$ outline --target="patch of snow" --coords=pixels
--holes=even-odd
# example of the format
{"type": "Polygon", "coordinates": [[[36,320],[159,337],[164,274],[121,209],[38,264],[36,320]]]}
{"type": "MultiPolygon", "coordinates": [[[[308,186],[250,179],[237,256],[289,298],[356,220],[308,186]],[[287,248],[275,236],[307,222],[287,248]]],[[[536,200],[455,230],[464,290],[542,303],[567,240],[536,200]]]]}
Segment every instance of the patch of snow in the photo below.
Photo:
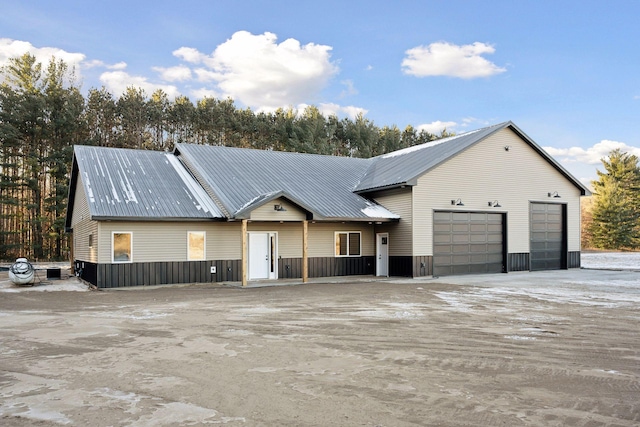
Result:
{"type": "Polygon", "coordinates": [[[504,336],[504,338],[514,340],[536,340],[536,337],[525,336],[517,335],[506,335],[508,336],[504,336]]]}
{"type": "Polygon", "coordinates": [[[283,310],[280,309],[269,307],[263,305],[261,306],[249,307],[236,310],[238,312],[244,315],[258,315],[265,314],[278,313],[283,310]]]}
{"type": "Polygon", "coordinates": [[[245,209],[260,199],[266,199],[280,192],[278,191],[272,191],[272,192],[261,194],[251,199],[238,209],[236,210],[235,214],[237,214],[245,209]]]}
{"type": "Polygon", "coordinates": [[[87,189],[87,196],[88,196],[91,203],[94,203],[95,201],[93,190],[92,190],[90,181],[89,176],[87,172],[84,172],[84,182],[87,189]]]}
{"type": "Polygon", "coordinates": [[[422,144],[409,147],[389,153],[380,156],[380,158],[391,158],[412,153],[426,148],[431,148],[438,145],[449,142],[458,138],[465,136],[470,135],[484,129],[480,129],[472,131],[450,137],[440,139],[422,144]]]}
{"type": "Polygon", "coordinates": [[[366,310],[350,313],[351,315],[359,317],[384,318],[391,319],[407,319],[423,317],[422,308],[425,306],[409,303],[387,303],[383,305],[391,307],[371,310],[366,310]]]}
{"type": "Polygon", "coordinates": [[[367,207],[361,210],[365,215],[371,218],[381,218],[398,219],[401,217],[393,213],[388,210],[380,205],[370,203],[367,207]]]}
{"type": "Polygon", "coordinates": [[[174,155],[170,153],[165,153],[165,161],[170,164],[178,174],[186,186],[185,190],[187,194],[192,193],[195,199],[194,203],[199,211],[201,209],[207,213],[211,213],[213,217],[218,217],[219,210],[204,189],[189,173],[180,162],[180,160],[174,155]]]}
{"type": "Polygon", "coordinates": [[[471,305],[466,303],[461,300],[463,296],[462,294],[455,292],[436,292],[435,296],[443,300],[450,306],[462,312],[467,312],[471,311],[471,305]]]}
{"type": "Polygon", "coordinates": [[[176,402],[161,404],[151,415],[146,415],[127,425],[132,427],[141,426],[147,427],[151,425],[160,426],[208,424],[225,424],[229,422],[240,422],[244,423],[246,419],[242,417],[220,417],[218,412],[212,409],[201,407],[190,403],[176,402]]]}
{"type": "Polygon", "coordinates": [[[640,252],[601,252],[587,253],[583,252],[581,255],[581,264],[583,268],[592,269],[609,269],[632,270],[640,270],[640,252]]]}

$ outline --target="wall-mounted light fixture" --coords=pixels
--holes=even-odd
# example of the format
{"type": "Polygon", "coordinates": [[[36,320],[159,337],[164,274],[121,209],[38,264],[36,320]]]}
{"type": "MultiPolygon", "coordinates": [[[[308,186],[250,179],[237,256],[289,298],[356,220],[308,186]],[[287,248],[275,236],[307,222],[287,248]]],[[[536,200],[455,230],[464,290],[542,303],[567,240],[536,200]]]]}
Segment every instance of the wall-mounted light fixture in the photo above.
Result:
{"type": "Polygon", "coordinates": [[[275,211],[279,211],[281,212],[286,211],[286,207],[285,209],[282,205],[278,204],[275,204],[277,205],[274,205],[274,209],[275,211]]]}
{"type": "Polygon", "coordinates": [[[491,207],[501,207],[501,206],[498,201],[499,200],[496,200],[488,202],[488,206],[491,207]]]}
{"type": "Polygon", "coordinates": [[[511,147],[512,146],[507,145],[505,147],[504,145],[504,150],[506,151],[510,151],[511,147]]]}
{"type": "Polygon", "coordinates": [[[464,205],[459,197],[458,199],[454,200],[451,200],[451,205],[460,206],[464,206],[464,205]]]}
{"type": "Polygon", "coordinates": [[[558,193],[559,192],[556,191],[548,193],[548,197],[558,198],[562,198],[561,197],[558,193]]]}

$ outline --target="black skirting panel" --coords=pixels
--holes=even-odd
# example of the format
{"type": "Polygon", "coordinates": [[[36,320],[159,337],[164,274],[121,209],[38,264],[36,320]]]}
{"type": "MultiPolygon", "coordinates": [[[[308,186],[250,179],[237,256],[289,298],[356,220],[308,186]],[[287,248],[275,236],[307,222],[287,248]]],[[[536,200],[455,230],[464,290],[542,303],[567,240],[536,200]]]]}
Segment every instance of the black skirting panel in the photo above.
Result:
{"type": "MultiPolygon", "coordinates": [[[[75,267],[78,275],[84,280],[100,288],[110,288],[134,286],[151,286],[168,284],[191,283],[236,282],[242,281],[241,260],[219,260],[211,261],[164,262],[107,264],[97,264],[81,261],[75,261],[75,267]],[[211,273],[211,267],[215,267],[215,273],[211,273]]],[[[347,257],[343,258],[327,257],[309,258],[309,277],[324,277],[358,275],[374,275],[374,263],[375,257],[347,257]]],[[[278,260],[279,278],[302,278],[302,258],[283,258],[278,260]]]]}
{"type": "Polygon", "coordinates": [[[141,263],[97,264],[81,261],[75,261],[76,272],[82,279],[100,288],[109,288],[135,286],[148,286],[184,283],[206,283],[228,281],[241,281],[241,260],[220,260],[214,261],[159,262],[141,263]],[[215,273],[211,273],[211,267],[215,267],[215,273]]]}
{"type": "Polygon", "coordinates": [[[508,271],[529,271],[530,267],[529,265],[530,261],[530,257],[529,253],[508,253],[508,271]]]}
{"type": "MultiPolygon", "coordinates": [[[[308,271],[309,277],[326,277],[356,275],[373,275],[375,267],[374,264],[374,257],[346,257],[342,258],[330,257],[317,257],[308,259],[308,271]]],[[[278,260],[278,277],[281,279],[296,278],[302,278],[302,258],[283,258],[278,260]]]]}
{"type": "Polygon", "coordinates": [[[429,276],[433,274],[433,256],[389,256],[389,276],[404,277],[418,277],[429,276]]]}
{"type": "Polygon", "coordinates": [[[568,264],[567,268],[580,268],[581,266],[581,258],[580,260],[581,252],[579,251],[572,251],[568,252],[568,264]]]}
{"type": "Polygon", "coordinates": [[[282,258],[278,260],[278,274],[279,278],[283,279],[296,278],[302,278],[302,258],[282,258]]]}
{"type": "MultiPolygon", "coordinates": [[[[530,253],[509,253],[509,271],[530,271],[530,253]]],[[[580,258],[581,252],[579,251],[570,251],[567,255],[567,268],[581,268],[581,262],[580,258]]]]}
{"type": "MultiPolygon", "coordinates": [[[[309,275],[310,278],[319,277],[346,276],[351,275],[371,275],[375,274],[375,258],[372,256],[365,256],[361,257],[316,257],[308,259],[309,275]]],[[[282,270],[280,274],[282,278],[282,270]]]]}
{"type": "Polygon", "coordinates": [[[86,281],[92,284],[97,286],[97,274],[98,266],[97,264],[83,261],[74,261],[74,273],[81,278],[86,281]]]}
{"type": "Polygon", "coordinates": [[[390,256],[389,259],[389,271],[388,269],[389,276],[393,276],[400,277],[400,276],[411,277],[413,273],[412,274],[413,262],[411,256],[390,256]]]}

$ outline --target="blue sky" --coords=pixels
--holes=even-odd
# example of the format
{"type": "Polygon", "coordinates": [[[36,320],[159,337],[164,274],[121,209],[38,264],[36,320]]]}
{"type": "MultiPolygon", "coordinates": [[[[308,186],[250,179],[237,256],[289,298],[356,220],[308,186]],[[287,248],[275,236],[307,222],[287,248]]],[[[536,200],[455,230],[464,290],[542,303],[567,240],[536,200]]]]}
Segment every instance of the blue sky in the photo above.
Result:
{"type": "Polygon", "coordinates": [[[77,66],[83,89],[104,86],[117,96],[129,85],[142,86],[149,95],[160,87],[171,95],[184,94],[194,101],[203,96],[232,97],[238,107],[249,107],[256,111],[289,106],[300,109],[312,103],[325,112],[349,118],[360,112],[380,127],[394,124],[403,129],[408,125],[437,132],[444,127],[458,133],[511,120],[584,183],[596,178],[595,170],[609,151],[616,147],[640,156],[640,1],[373,1],[187,1],[0,1],[0,66],[10,57],[29,51],[45,62],[53,54],[77,66]]]}

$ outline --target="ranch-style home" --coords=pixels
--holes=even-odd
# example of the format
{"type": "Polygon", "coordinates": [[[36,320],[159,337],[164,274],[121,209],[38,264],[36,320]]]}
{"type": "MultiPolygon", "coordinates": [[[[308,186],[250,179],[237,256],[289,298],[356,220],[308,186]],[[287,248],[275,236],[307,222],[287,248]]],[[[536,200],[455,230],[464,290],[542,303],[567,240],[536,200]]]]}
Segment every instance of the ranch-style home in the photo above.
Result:
{"type": "Polygon", "coordinates": [[[251,281],[355,275],[398,276],[413,277],[574,268],[580,267],[580,198],[589,191],[511,121],[367,159],[177,143],[173,153],[88,146],[75,146],[65,229],[73,234],[73,262],[78,275],[98,287],[111,287],[206,282],[240,282],[244,285],[251,281]]]}

